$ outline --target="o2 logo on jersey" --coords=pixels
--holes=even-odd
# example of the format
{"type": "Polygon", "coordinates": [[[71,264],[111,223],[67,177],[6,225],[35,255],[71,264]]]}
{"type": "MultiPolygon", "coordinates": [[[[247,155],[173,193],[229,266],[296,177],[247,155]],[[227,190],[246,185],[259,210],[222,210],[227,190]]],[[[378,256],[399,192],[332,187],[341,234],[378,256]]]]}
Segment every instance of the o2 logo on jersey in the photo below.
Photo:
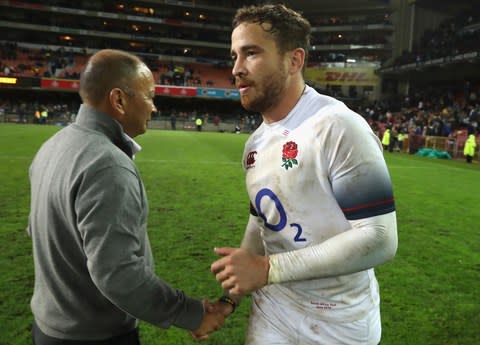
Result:
{"type": "MultiPolygon", "coordinates": [[[[258,214],[263,220],[266,227],[272,231],[279,232],[285,229],[287,224],[287,216],[284,208],[281,202],[274,192],[268,188],[264,188],[259,191],[256,196],[255,201],[255,206],[258,214]],[[268,222],[266,217],[262,210],[261,205],[261,200],[266,197],[273,201],[276,209],[279,215],[279,220],[277,224],[272,224],[268,222]]],[[[308,241],[301,236],[303,231],[301,225],[296,223],[292,223],[288,225],[295,230],[297,234],[293,237],[295,242],[303,242],[308,241]]]]}

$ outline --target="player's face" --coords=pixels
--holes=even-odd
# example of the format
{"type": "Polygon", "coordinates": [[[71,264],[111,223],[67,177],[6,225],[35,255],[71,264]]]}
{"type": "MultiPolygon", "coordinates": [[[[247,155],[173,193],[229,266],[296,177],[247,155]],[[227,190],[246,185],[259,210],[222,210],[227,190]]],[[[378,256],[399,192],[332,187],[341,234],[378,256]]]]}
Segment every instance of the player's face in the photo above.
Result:
{"type": "Polygon", "coordinates": [[[235,78],[235,85],[239,89],[242,105],[245,109],[263,113],[268,111],[281,101],[284,94],[287,77],[287,70],[285,54],[280,54],[273,37],[258,24],[250,23],[244,23],[233,29],[231,40],[231,53],[234,64],[232,73],[235,78]]]}
{"type": "Polygon", "coordinates": [[[157,111],[153,101],[155,93],[155,88],[153,75],[146,65],[141,65],[138,70],[138,76],[133,84],[133,86],[126,98],[125,111],[125,115],[123,123],[123,127],[126,134],[133,138],[138,135],[145,133],[147,128],[147,123],[151,118],[152,111],[157,111]]]}

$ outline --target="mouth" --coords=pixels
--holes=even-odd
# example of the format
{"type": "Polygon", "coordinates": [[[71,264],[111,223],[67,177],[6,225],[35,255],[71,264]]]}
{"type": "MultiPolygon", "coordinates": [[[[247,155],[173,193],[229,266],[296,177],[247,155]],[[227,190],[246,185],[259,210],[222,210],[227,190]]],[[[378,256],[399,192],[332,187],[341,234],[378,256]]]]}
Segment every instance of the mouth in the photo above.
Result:
{"type": "Polygon", "coordinates": [[[240,94],[244,94],[250,89],[252,85],[251,84],[243,83],[239,83],[238,82],[237,87],[240,92],[240,94]]]}
{"type": "Polygon", "coordinates": [[[236,85],[241,94],[246,93],[253,85],[253,83],[246,80],[238,79],[235,82],[236,85]]]}

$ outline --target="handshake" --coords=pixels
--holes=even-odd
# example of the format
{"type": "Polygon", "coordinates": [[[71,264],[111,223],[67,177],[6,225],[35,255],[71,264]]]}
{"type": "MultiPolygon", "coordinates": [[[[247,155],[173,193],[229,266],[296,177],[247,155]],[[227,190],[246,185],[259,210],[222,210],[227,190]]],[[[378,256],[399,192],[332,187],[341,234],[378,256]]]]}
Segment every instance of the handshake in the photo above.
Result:
{"type": "Polygon", "coordinates": [[[230,299],[224,296],[219,301],[215,303],[211,303],[207,300],[202,300],[205,312],[201,325],[195,330],[190,332],[192,337],[197,340],[201,340],[208,339],[208,336],[211,332],[216,331],[222,326],[226,317],[233,313],[235,307],[235,303],[232,299],[230,303],[225,301],[230,299]]]}
{"type": "MultiPolygon", "coordinates": [[[[266,285],[268,281],[269,263],[268,257],[253,254],[244,249],[238,248],[215,248],[215,253],[223,257],[211,264],[211,271],[216,275],[216,280],[220,282],[222,287],[231,296],[235,298],[239,298],[266,285]]],[[[198,329],[190,331],[190,333],[194,339],[199,340],[207,339],[210,333],[219,329],[223,324],[225,320],[235,309],[236,303],[232,298],[224,296],[215,303],[212,303],[207,300],[202,300],[205,312],[202,322],[198,329]]]]}

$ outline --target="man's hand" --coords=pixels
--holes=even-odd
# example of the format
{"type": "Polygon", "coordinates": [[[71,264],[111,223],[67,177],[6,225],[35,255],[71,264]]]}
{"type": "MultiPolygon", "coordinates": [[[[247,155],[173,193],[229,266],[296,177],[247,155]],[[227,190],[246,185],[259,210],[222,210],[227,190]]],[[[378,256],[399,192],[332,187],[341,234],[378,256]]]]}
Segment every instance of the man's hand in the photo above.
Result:
{"type": "Polygon", "coordinates": [[[219,301],[213,304],[210,304],[210,309],[208,309],[212,312],[217,312],[222,314],[225,318],[232,314],[234,310],[234,308],[231,304],[221,301],[219,301]]]}
{"type": "Polygon", "coordinates": [[[242,296],[261,288],[268,284],[268,274],[270,266],[268,257],[253,254],[241,248],[215,248],[215,253],[224,257],[211,264],[211,270],[216,276],[216,280],[221,282],[222,288],[228,291],[231,296],[242,296]]]}
{"type": "Polygon", "coordinates": [[[222,302],[222,306],[218,306],[219,302],[212,304],[207,300],[203,300],[204,308],[205,312],[204,317],[200,326],[196,330],[190,331],[192,337],[197,340],[201,340],[208,339],[209,334],[219,329],[223,325],[225,318],[227,314],[227,310],[222,302]]]}

